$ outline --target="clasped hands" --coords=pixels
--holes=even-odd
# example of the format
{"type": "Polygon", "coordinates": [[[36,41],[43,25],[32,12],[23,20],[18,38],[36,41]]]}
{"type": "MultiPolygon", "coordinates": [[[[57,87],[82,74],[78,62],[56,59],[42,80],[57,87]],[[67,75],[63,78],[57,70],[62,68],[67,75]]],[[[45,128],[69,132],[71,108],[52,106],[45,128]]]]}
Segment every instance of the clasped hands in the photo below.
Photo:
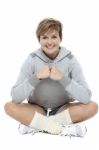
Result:
{"type": "Polygon", "coordinates": [[[65,75],[63,73],[58,70],[54,67],[44,66],[43,68],[38,71],[37,70],[36,77],[41,80],[49,77],[50,79],[54,80],[58,80],[63,79],[61,78],[65,75]]]}

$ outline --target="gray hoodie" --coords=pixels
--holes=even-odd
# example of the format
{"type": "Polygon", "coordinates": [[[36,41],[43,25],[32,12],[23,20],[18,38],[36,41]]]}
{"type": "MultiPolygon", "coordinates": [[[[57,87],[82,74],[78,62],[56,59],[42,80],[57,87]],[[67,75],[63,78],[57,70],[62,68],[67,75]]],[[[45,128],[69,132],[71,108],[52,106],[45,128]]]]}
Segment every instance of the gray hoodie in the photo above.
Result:
{"type": "Polygon", "coordinates": [[[37,50],[30,54],[22,66],[20,72],[19,76],[14,86],[12,87],[11,92],[12,100],[16,102],[16,103],[20,103],[26,99],[31,103],[35,103],[44,107],[56,107],[72,101],[77,100],[82,103],[87,104],[91,99],[91,91],[90,91],[83,75],[83,73],[80,65],[74,56],[75,55],[72,55],[70,51],[63,47],[60,47],[60,51],[57,57],[53,60],[52,60],[46,56],[43,52],[41,48],[37,50]],[[61,80],[55,81],[48,78],[43,80],[38,80],[35,74],[38,70],[45,66],[45,65],[52,66],[64,73],[64,76],[61,80]]]}

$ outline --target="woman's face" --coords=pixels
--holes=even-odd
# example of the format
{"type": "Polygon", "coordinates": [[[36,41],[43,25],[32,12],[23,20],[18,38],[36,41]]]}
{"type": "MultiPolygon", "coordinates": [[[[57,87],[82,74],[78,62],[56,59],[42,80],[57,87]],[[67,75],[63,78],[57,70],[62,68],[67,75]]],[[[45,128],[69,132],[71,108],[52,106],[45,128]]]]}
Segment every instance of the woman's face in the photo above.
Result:
{"type": "Polygon", "coordinates": [[[49,58],[53,59],[57,56],[59,52],[59,48],[61,40],[59,36],[59,33],[57,31],[53,30],[54,31],[49,31],[44,34],[45,35],[40,36],[40,41],[39,42],[43,51],[49,58]]]}

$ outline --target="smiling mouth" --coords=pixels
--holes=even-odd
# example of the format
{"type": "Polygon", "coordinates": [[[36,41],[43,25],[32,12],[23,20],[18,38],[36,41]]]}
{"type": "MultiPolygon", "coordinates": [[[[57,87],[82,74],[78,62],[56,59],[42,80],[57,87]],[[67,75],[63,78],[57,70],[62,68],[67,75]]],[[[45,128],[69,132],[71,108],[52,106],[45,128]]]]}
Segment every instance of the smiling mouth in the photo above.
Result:
{"type": "Polygon", "coordinates": [[[52,50],[54,47],[55,46],[51,47],[46,46],[47,49],[52,50]]]}

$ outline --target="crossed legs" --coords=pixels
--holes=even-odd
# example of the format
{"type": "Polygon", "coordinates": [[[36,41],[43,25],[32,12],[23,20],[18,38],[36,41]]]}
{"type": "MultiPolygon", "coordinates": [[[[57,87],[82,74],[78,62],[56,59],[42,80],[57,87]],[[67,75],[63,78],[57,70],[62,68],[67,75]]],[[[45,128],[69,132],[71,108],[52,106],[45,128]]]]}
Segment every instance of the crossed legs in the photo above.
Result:
{"type": "MultiPolygon", "coordinates": [[[[37,105],[30,104],[24,103],[18,104],[14,102],[10,101],[11,102],[7,102],[4,107],[6,113],[11,117],[21,123],[25,125],[30,125],[31,121],[32,121],[35,114],[35,112],[37,112],[45,116],[45,112],[42,107],[41,107],[37,105]]],[[[77,103],[79,102],[75,103],[71,103],[67,105],[67,104],[61,107],[61,108],[56,112],[59,113],[67,109],[68,108],[71,119],[73,123],[75,123],[83,121],[88,119],[94,116],[98,111],[98,106],[96,102],[91,101],[91,102],[87,104],[77,103]]]]}

